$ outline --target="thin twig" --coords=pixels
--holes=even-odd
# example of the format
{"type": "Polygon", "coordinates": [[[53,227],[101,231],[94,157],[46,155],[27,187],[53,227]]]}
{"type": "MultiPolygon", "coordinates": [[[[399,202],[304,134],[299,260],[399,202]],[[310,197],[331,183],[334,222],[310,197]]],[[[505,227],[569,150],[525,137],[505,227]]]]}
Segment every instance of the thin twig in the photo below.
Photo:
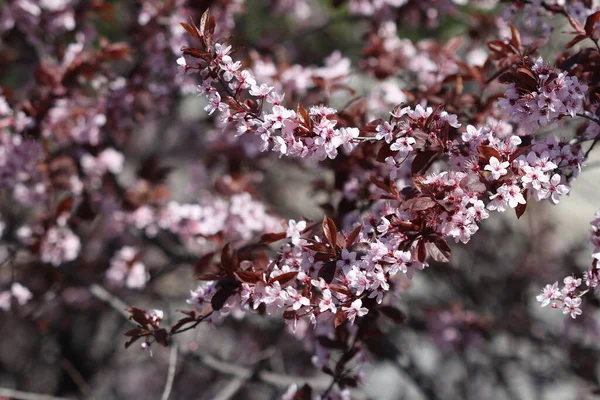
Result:
{"type": "Polygon", "coordinates": [[[585,113],[576,113],[575,115],[589,120],[596,123],[596,124],[600,124],[600,119],[596,118],[585,113]]]}
{"type": "Polygon", "coordinates": [[[89,398],[92,391],[92,387],[88,384],[83,376],[67,358],[63,357],[60,361],[61,366],[69,376],[78,388],[84,398],[89,398]]]}
{"type": "Polygon", "coordinates": [[[232,399],[241,388],[246,383],[248,379],[239,377],[236,377],[229,381],[227,385],[212,398],[214,400],[228,400],[232,399]]]}
{"type": "Polygon", "coordinates": [[[168,372],[167,379],[163,393],[160,400],[168,400],[172,390],[175,374],[178,355],[178,348],[177,344],[173,344],[171,350],[169,362],[169,368],[168,372]]]}
{"type": "Polygon", "coordinates": [[[207,314],[203,316],[198,318],[194,323],[194,324],[189,326],[185,328],[170,332],[169,335],[173,335],[185,332],[191,330],[195,329],[197,326],[207,318],[211,316],[213,312],[212,311],[207,314]]]}
{"type": "MultiPolygon", "coordinates": [[[[329,383],[329,379],[324,375],[322,377],[304,377],[280,374],[268,371],[259,371],[255,374],[257,379],[274,387],[281,389],[285,389],[294,384],[306,383],[315,389],[325,389],[329,383]]],[[[250,368],[219,360],[215,357],[208,354],[201,354],[190,352],[185,354],[190,358],[199,362],[215,371],[228,375],[232,375],[244,379],[249,379],[254,375],[254,371],[250,368]]]]}
{"type": "Polygon", "coordinates": [[[599,137],[595,138],[590,147],[586,152],[584,155],[584,159],[587,160],[589,155],[597,143],[600,139],[600,135],[599,137]]]}
{"type": "MultiPolygon", "coordinates": [[[[333,377],[329,385],[323,392],[320,397],[324,399],[331,391],[341,378],[346,374],[346,370],[343,368],[339,368],[339,370],[333,377]]],[[[359,329],[351,343],[342,356],[344,358],[353,351],[357,344],[360,336],[362,332],[362,326],[359,326],[359,329]]],[[[349,358],[346,362],[350,361],[349,358]]],[[[336,371],[338,368],[336,365],[336,371]]]]}
{"type": "Polygon", "coordinates": [[[99,284],[93,283],[86,287],[93,296],[109,305],[126,319],[137,325],[137,324],[129,319],[129,314],[125,310],[130,306],[110,292],[99,284]]]}
{"type": "Polygon", "coordinates": [[[53,395],[40,394],[15,390],[7,388],[0,388],[0,397],[5,397],[17,400],[72,400],[71,398],[59,397],[51,396],[53,395]]]}

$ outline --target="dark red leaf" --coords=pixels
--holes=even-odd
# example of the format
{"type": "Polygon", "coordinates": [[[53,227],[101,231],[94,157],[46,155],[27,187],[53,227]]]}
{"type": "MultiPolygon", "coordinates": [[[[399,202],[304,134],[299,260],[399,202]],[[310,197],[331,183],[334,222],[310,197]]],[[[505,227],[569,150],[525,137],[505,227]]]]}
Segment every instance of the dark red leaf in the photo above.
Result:
{"type": "Polygon", "coordinates": [[[600,11],[598,11],[588,16],[586,20],[584,29],[587,35],[591,37],[594,33],[594,29],[596,24],[600,21],[600,11]]]}
{"type": "Polygon", "coordinates": [[[283,286],[293,283],[293,282],[298,274],[298,271],[293,271],[281,274],[274,278],[270,279],[269,283],[280,282],[280,285],[283,286]]]}
{"type": "Polygon", "coordinates": [[[392,156],[390,157],[394,157],[396,156],[398,152],[397,151],[393,151],[391,150],[389,145],[385,144],[383,144],[380,148],[378,152],[376,160],[380,162],[384,163],[386,158],[392,156]]]}
{"type": "Polygon", "coordinates": [[[420,175],[427,171],[435,159],[438,155],[437,151],[427,150],[429,151],[422,151],[417,153],[414,159],[411,167],[411,171],[413,175],[420,175]]]}
{"type": "Polygon", "coordinates": [[[510,24],[509,24],[511,32],[511,37],[510,44],[518,51],[520,51],[521,47],[521,41],[520,34],[518,30],[514,25],[510,24]]]}
{"type": "Polygon", "coordinates": [[[60,215],[65,213],[69,214],[72,212],[74,204],[74,199],[72,196],[68,196],[59,203],[56,209],[56,216],[60,216],[60,215]]]}
{"type": "Polygon", "coordinates": [[[444,45],[443,49],[446,53],[450,54],[454,54],[461,48],[464,43],[464,36],[460,35],[449,39],[444,45]]]}
{"type": "Polygon", "coordinates": [[[329,287],[330,290],[340,293],[347,296],[351,296],[351,292],[345,287],[338,284],[330,284],[329,287]]]}
{"type": "Polygon", "coordinates": [[[509,160],[511,163],[520,156],[523,155],[531,149],[532,145],[527,145],[529,146],[524,146],[520,147],[512,153],[509,160]]]}
{"type": "Polygon", "coordinates": [[[330,217],[325,216],[323,220],[322,225],[324,235],[328,241],[334,252],[337,245],[337,228],[334,221],[330,217]]]}
{"type": "MultiPolygon", "coordinates": [[[[582,34],[586,32],[579,22],[572,17],[568,12],[564,12],[564,13],[567,17],[568,20],[571,25],[576,31],[577,33],[582,34]]],[[[587,19],[586,21],[586,26],[587,24],[587,19]]]]}
{"type": "Polygon", "coordinates": [[[498,151],[492,147],[488,146],[484,146],[482,145],[477,148],[480,154],[481,154],[480,159],[481,159],[483,163],[488,164],[491,157],[495,157],[498,161],[502,162],[502,157],[498,151]]]}
{"type": "Polygon", "coordinates": [[[240,281],[248,283],[255,284],[261,280],[260,276],[255,273],[250,271],[245,271],[239,270],[234,273],[236,274],[240,281]]]}
{"type": "Polygon", "coordinates": [[[204,35],[205,32],[207,28],[207,23],[210,18],[210,10],[208,9],[206,10],[205,10],[201,17],[200,22],[199,31],[200,35],[204,35]]]}
{"type": "Polygon", "coordinates": [[[461,180],[460,185],[461,187],[469,192],[477,193],[486,192],[486,185],[481,182],[479,176],[474,174],[469,174],[461,180]]]}
{"type": "Polygon", "coordinates": [[[191,35],[200,40],[201,38],[198,31],[193,25],[194,24],[190,25],[186,23],[180,23],[183,28],[191,35]]]}
{"type": "Polygon", "coordinates": [[[153,334],[154,338],[155,336],[156,342],[165,347],[169,346],[168,345],[169,335],[165,329],[161,328],[154,331],[153,330],[153,334]]]}
{"type": "Polygon", "coordinates": [[[516,86],[521,89],[524,89],[531,92],[536,90],[538,85],[538,80],[536,77],[529,69],[521,67],[517,69],[516,76],[516,86]]]}
{"type": "Polygon", "coordinates": [[[324,264],[319,271],[318,276],[318,277],[322,278],[328,283],[332,282],[335,275],[336,267],[336,262],[334,261],[329,261],[324,263],[324,264]]]}
{"type": "Polygon", "coordinates": [[[451,249],[445,239],[439,236],[436,236],[433,241],[430,242],[433,248],[429,247],[428,251],[435,260],[439,262],[449,262],[451,254],[451,249]]]}
{"type": "Polygon", "coordinates": [[[289,320],[293,320],[297,318],[297,312],[293,310],[287,310],[283,312],[283,318],[289,320]]]}
{"type": "Polygon", "coordinates": [[[494,40],[496,41],[491,41],[487,43],[487,47],[493,52],[500,56],[505,56],[514,52],[510,48],[510,47],[500,40],[494,40]]]}
{"type": "Polygon", "coordinates": [[[147,327],[150,322],[147,311],[143,309],[136,307],[130,307],[125,310],[130,314],[130,319],[134,321],[143,327],[147,327]]]}
{"type": "Polygon", "coordinates": [[[358,386],[358,382],[356,378],[352,377],[345,377],[339,380],[339,384],[342,389],[346,387],[352,387],[354,388],[358,386]]]}
{"type": "Polygon", "coordinates": [[[211,305],[213,310],[217,311],[221,309],[228,299],[233,293],[233,288],[227,286],[223,287],[216,291],[211,300],[211,305]]]}
{"type": "Polygon", "coordinates": [[[285,238],[286,237],[286,233],[284,232],[280,232],[282,233],[267,233],[262,235],[260,239],[260,243],[263,244],[268,244],[276,242],[285,238]]]}
{"type": "Polygon", "coordinates": [[[501,83],[506,84],[512,83],[516,83],[517,79],[516,75],[514,73],[509,71],[510,72],[505,72],[498,76],[497,80],[501,83]]]}
{"type": "MultiPolygon", "coordinates": [[[[519,203],[516,207],[515,210],[517,218],[520,219],[520,218],[524,213],[526,209],[527,205],[527,203],[523,204],[519,203]]],[[[527,190],[528,192],[527,188],[522,194],[523,194],[523,197],[527,198],[527,190]]]]}
{"type": "Polygon", "coordinates": [[[355,227],[351,233],[350,233],[346,239],[345,246],[347,248],[349,248],[354,242],[358,236],[362,228],[362,225],[358,225],[360,226],[355,227]]]}
{"type": "Polygon", "coordinates": [[[221,255],[221,263],[224,270],[228,276],[233,276],[233,273],[238,269],[239,265],[237,254],[236,250],[231,248],[229,243],[223,247],[221,255]]]}
{"type": "Polygon", "coordinates": [[[196,280],[207,281],[214,281],[223,278],[223,276],[218,274],[212,273],[205,273],[197,276],[196,275],[196,280]]]}
{"type": "MultiPolygon", "coordinates": [[[[207,254],[206,254],[199,259],[196,263],[194,267],[194,274],[197,275],[201,274],[203,270],[204,271],[210,268],[211,265],[213,265],[212,259],[213,259],[215,252],[211,252],[207,254]]],[[[212,280],[210,279],[204,279],[207,280],[212,280]]]]}
{"type": "Polygon", "coordinates": [[[387,193],[389,193],[392,191],[391,190],[390,186],[374,177],[370,177],[369,180],[369,182],[373,183],[374,185],[383,190],[387,193]]]}
{"type": "Polygon", "coordinates": [[[322,243],[316,242],[312,239],[308,239],[309,244],[305,246],[303,247],[305,247],[316,252],[328,253],[329,252],[329,248],[328,248],[322,243]]]}
{"type": "Polygon", "coordinates": [[[196,318],[192,317],[185,317],[180,320],[175,324],[172,326],[170,332],[173,333],[183,326],[189,323],[195,322],[196,320],[196,318]]]}
{"type": "Polygon", "coordinates": [[[131,346],[134,342],[141,338],[143,336],[135,336],[137,337],[132,337],[130,340],[125,343],[125,347],[126,349],[131,346]]]}
{"type": "Polygon", "coordinates": [[[307,384],[305,384],[301,389],[297,391],[292,400],[312,400],[313,398],[313,391],[311,387],[307,384]]]}
{"type": "Polygon", "coordinates": [[[572,47],[578,43],[588,38],[588,36],[586,35],[578,35],[566,44],[565,46],[567,49],[572,47]]]}
{"type": "Polygon", "coordinates": [[[417,248],[417,258],[419,262],[424,263],[426,260],[427,256],[427,252],[425,244],[423,239],[419,239],[416,246],[417,248]]]}
{"type": "Polygon", "coordinates": [[[208,62],[212,61],[212,57],[210,53],[194,48],[188,47],[182,47],[181,50],[183,54],[186,54],[196,58],[200,58],[208,62]]]}
{"type": "Polygon", "coordinates": [[[432,208],[438,204],[436,201],[428,197],[418,197],[407,200],[402,203],[402,208],[410,211],[415,212],[424,211],[432,208]]]}
{"type": "Polygon", "coordinates": [[[335,328],[337,328],[342,325],[343,325],[346,320],[346,313],[341,309],[343,308],[339,307],[335,315],[334,320],[334,324],[335,328]]]}

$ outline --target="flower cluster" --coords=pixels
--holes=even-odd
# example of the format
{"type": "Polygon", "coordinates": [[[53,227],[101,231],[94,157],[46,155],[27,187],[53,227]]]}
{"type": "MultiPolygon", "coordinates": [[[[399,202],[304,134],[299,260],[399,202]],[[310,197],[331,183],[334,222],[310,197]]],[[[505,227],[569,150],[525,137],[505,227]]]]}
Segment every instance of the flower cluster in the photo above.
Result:
{"type": "MultiPolygon", "coordinates": [[[[178,61],[188,71],[198,71],[204,81],[198,90],[210,101],[205,110],[210,114],[219,109],[221,122],[233,125],[238,134],[260,133],[265,149],[272,147],[276,152],[312,159],[337,158],[337,148],[344,144],[355,146],[361,141],[379,144],[377,159],[387,167],[390,180],[369,179],[377,186],[388,203],[376,203],[350,227],[339,232],[332,220],[324,218],[322,233],[310,236],[306,223],[290,220],[286,234],[270,234],[276,240],[287,238],[277,257],[258,264],[250,260],[232,264],[222,256],[223,267],[230,279],[235,276],[236,285],[223,284],[221,273],[204,275],[204,281],[188,301],[201,313],[213,312],[211,318],[260,308],[272,315],[283,311],[283,317],[294,327],[306,320],[316,326],[351,324],[369,315],[370,310],[383,303],[384,296],[394,285],[400,275],[411,278],[414,271],[426,267],[429,256],[438,261],[447,261],[451,250],[445,240],[449,238],[466,243],[492,211],[515,209],[520,217],[530,199],[558,202],[569,190],[568,181],[578,174],[583,158],[581,148],[553,138],[523,146],[522,133],[513,133],[513,128],[492,118],[480,128],[470,125],[460,134],[458,116],[441,109],[421,105],[394,108],[388,120],[360,128],[348,127],[337,129],[337,125],[343,120],[335,109],[324,106],[305,108],[299,105],[296,112],[282,105],[283,97],[270,86],[260,82],[231,57],[231,48],[222,42],[211,43],[211,30],[204,30],[198,37],[205,49],[192,51],[184,48],[184,57],[178,61]],[[439,158],[446,154],[450,155],[450,170],[413,176],[441,164],[439,158]],[[413,184],[398,179],[404,172],[404,163],[412,165],[413,184]],[[271,111],[263,111],[264,103],[270,104],[271,111]],[[239,94],[249,91],[249,98],[243,99],[239,94]],[[350,135],[341,138],[339,133],[351,131],[350,135]],[[402,182],[406,187],[396,188],[395,182],[402,182]],[[368,136],[358,137],[360,131],[368,136]]],[[[541,96],[577,99],[577,107],[581,108],[586,89],[576,78],[559,73],[544,73],[545,64],[539,61],[530,68],[538,74],[536,84],[541,96]]]]}
{"type": "Polygon", "coordinates": [[[182,203],[171,201],[163,205],[155,205],[149,204],[143,205],[132,211],[121,211],[114,214],[115,222],[119,225],[121,230],[131,226],[143,231],[147,236],[154,237],[161,230],[166,230],[180,237],[183,242],[192,242],[222,234],[229,241],[247,241],[258,234],[278,229],[281,225],[280,221],[268,213],[264,204],[253,199],[249,193],[244,192],[233,195],[228,199],[205,197],[201,203],[182,203]]]}
{"type": "Polygon", "coordinates": [[[125,246],[120,249],[111,259],[109,268],[106,272],[106,277],[109,281],[118,286],[123,286],[134,289],[142,289],[146,284],[149,277],[145,265],[139,260],[139,251],[135,247],[125,246]]]}
{"type": "Polygon", "coordinates": [[[18,282],[15,282],[11,285],[10,290],[7,290],[0,292],[0,309],[6,311],[10,311],[12,306],[13,300],[14,299],[18,305],[22,306],[28,303],[33,297],[33,295],[29,289],[18,282]]]}
{"type": "Polygon", "coordinates": [[[581,83],[577,77],[568,75],[565,71],[560,70],[543,61],[542,57],[530,65],[526,64],[517,71],[515,75],[509,78],[515,81],[507,86],[503,99],[499,100],[499,105],[510,118],[515,122],[526,132],[531,133],[541,126],[546,126],[566,116],[574,116],[583,110],[583,102],[588,88],[585,83],[581,83]]]}
{"type": "Polygon", "coordinates": [[[564,285],[560,289],[557,281],[552,284],[547,284],[542,291],[536,298],[543,308],[549,305],[553,308],[562,309],[564,314],[569,314],[573,319],[582,314],[581,306],[582,302],[582,297],[591,290],[595,293],[600,289],[600,270],[597,263],[600,259],[600,212],[596,212],[594,219],[590,223],[591,227],[590,240],[594,247],[592,255],[594,260],[590,269],[583,274],[581,278],[570,276],[565,277],[563,281],[564,285]],[[582,284],[582,280],[587,288],[584,290],[578,289],[582,284]]]}
{"type": "MultiPolygon", "coordinates": [[[[242,69],[239,61],[234,62],[230,54],[233,47],[217,42],[209,53],[209,62],[195,59],[187,53],[177,61],[185,70],[198,72],[202,77],[203,83],[198,86],[199,96],[205,96],[209,104],[204,108],[210,114],[219,111],[219,120],[226,125],[233,124],[238,135],[255,134],[261,137],[263,151],[270,149],[283,155],[305,158],[316,161],[335,158],[342,145],[348,152],[353,148],[359,135],[358,129],[351,127],[338,127],[338,122],[335,118],[337,110],[324,106],[311,107],[308,111],[300,106],[297,111],[286,108],[283,104],[284,96],[265,83],[257,83],[255,76],[248,70],[242,69]],[[217,87],[224,87],[223,94],[217,87]],[[242,94],[246,94],[247,98],[242,100],[242,94]]],[[[340,63],[330,57],[328,69],[316,70],[314,75],[327,80],[335,79],[340,73],[340,63]]],[[[348,66],[344,61],[341,66],[343,75],[348,66]]]]}

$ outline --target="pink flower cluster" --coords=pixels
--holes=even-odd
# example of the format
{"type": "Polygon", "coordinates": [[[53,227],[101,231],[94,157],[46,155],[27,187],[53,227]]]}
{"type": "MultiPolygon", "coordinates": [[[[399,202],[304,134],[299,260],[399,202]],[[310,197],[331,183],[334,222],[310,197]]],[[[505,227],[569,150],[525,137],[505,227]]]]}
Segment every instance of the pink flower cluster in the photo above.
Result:
{"type": "Polygon", "coordinates": [[[18,282],[15,282],[11,285],[10,290],[7,290],[0,292],[0,309],[6,311],[10,311],[12,306],[13,299],[21,306],[27,304],[33,297],[33,295],[29,289],[18,282]]]}
{"type": "Polygon", "coordinates": [[[559,289],[557,281],[553,285],[548,284],[536,298],[540,302],[542,307],[549,305],[553,308],[562,308],[564,314],[569,314],[573,319],[582,314],[580,307],[582,300],[581,301],[582,292],[577,293],[577,288],[581,285],[582,281],[579,277],[579,279],[569,276],[564,278],[564,286],[559,289]]]}
{"type": "MultiPolygon", "coordinates": [[[[439,261],[447,261],[450,250],[444,239],[449,238],[466,243],[478,229],[478,223],[489,217],[488,210],[501,212],[518,208],[518,216],[531,198],[539,201],[548,199],[556,204],[569,191],[568,180],[577,175],[584,157],[581,148],[553,138],[523,146],[523,139],[508,125],[492,118],[480,129],[469,124],[458,139],[450,140],[451,133],[461,128],[457,116],[442,109],[420,105],[394,108],[388,121],[364,129],[368,137],[359,137],[359,128],[338,128],[337,110],[323,106],[311,107],[308,111],[300,106],[294,111],[282,105],[283,96],[274,91],[272,86],[258,83],[254,76],[231,58],[230,47],[218,41],[202,58],[185,56],[178,62],[188,71],[198,70],[204,80],[198,91],[208,99],[207,113],[220,112],[220,121],[226,125],[231,123],[239,135],[249,133],[260,134],[266,151],[269,147],[282,154],[320,160],[337,157],[339,146],[346,145],[350,150],[361,141],[379,141],[389,155],[384,159],[392,183],[402,172],[406,161],[412,161],[413,166],[424,153],[450,156],[449,169],[415,178],[413,187],[395,188],[380,181],[377,186],[387,192],[384,198],[398,200],[398,206],[378,201],[353,225],[343,231],[340,238],[331,239],[324,228],[323,234],[310,236],[306,223],[290,220],[285,235],[287,241],[280,249],[278,258],[268,260],[269,268],[260,268],[252,262],[242,262],[238,275],[241,285],[221,302],[223,288],[218,280],[208,280],[199,286],[188,301],[202,314],[212,309],[211,321],[231,313],[235,315],[249,309],[261,308],[271,315],[283,312],[283,317],[294,328],[307,322],[326,330],[345,322],[350,326],[358,319],[368,315],[374,304],[381,304],[385,294],[402,275],[410,279],[414,271],[426,268],[428,255],[439,261]],[[249,96],[244,100],[239,94],[247,91],[249,96]],[[218,309],[214,309],[214,297],[218,297],[218,309]]],[[[568,101],[567,97],[577,99],[577,107],[581,108],[586,89],[576,79],[562,74],[546,74],[542,67],[549,68],[540,61],[531,68],[538,73],[539,95],[568,101]]],[[[579,111],[566,104],[564,113],[579,111]]],[[[436,161],[437,168],[443,168],[443,162],[436,161]]],[[[320,349],[326,360],[328,350],[320,349]]]]}
{"type": "MultiPolygon", "coordinates": [[[[309,111],[300,108],[297,112],[283,106],[284,95],[275,91],[273,86],[257,82],[254,76],[249,70],[241,69],[241,63],[232,59],[230,55],[231,47],[217,42],[214,49],[215,53],[212,62],[203,65],[196,59],[184,56],[177,61],[187,71],[199,71],[204,82],[198,88],[199,95],[207,98],[208,104],[205,108],[209,115],[218,110],[220,123],[226,125],[232,124],[238,135],[252,133],[260,136],[262,143],[262,152],[270,149],[283,155],[306,158],[317,161],[336,158],[339,148],[349,151],[357,144],[355,140],[359,135],[359,129],[350,127],[338,127],[338,122],[334,117],[338,110],[329,107],[321,106],[311,107],[309,111]],[[248,98],[242,102],[241,93],[247,94],[248,98]],[[224,91],[218,90],[219,85],[224,91]]],[[[323,79],[332,79],[341,74],[337,63],[328,70],[319,71],[323,79]]],[[[344,74],[347,67],[344,62],[342,68],[344,74]]]]}
{"type": "Polygon", "coordinates": [[[591,227],[590,240],[594,247],[592,255],[594,259],[590,270],[586,271],[580,279],[573,276],[566,276],[563,281],[563,287],[559,289],[558,282],[551,284],[547,284],[542,291],[536,298],[540,303],[542,307],[549,305],[553,308],[562,309],[564,314],[569,314],[573,319],[582,314],[581,306],[582,302],[582,297],[591,290],[595,293],[600,289],[600,270],[597,263],[600,259],[600,212],[597,212],[590,223],[591,227]],[[582,280],[588,288],[585,290],[577,289],[582,285],[582,280]]]}
{"type": "Polygon", "coordinates": [[[221,234],[229,241],[248,241],[257,234],[279,229],[281,225],[280,221],[268,213],[263,203],[254,200],[248,192],[233,195],[228,199],[206,197],[199,203],[182,203],[171,201],[164,205],[143,205],[130,212],[119,211],[114,214],[115,221],[124,229],[128,226],[132,226],[145,232],[148,236],[153,237],[161,230],[165,230],[179,236],[184,243],[190,243],[221,234]]]}
{"type": "Polygon", "coordinates": [[[588,88],[585,83],[581,83],[577,77],[566,75],[568,74],[546,63],[540,56],[531,67],[531,75],[518,71],[517,76],[518,82],[509,84],[504,94],[504,98],[499,101],[499,105],[509,117],[527,133],[531,133],[541,126],[547,126],[567,115],[573,117],[583,110],[583,102],[588,88]]]}
{"type": "Polygon", "coordinates": [[[145,286],[149,278],[145,265],[141,261],[139,257],[139,250],[131,246],[126,246],[119,249],[110,261],[110,266],[106,272],[106,277],[109,281],[117,286],[123,286],[134,289],[140,289],[145,286]]]}
{"type": "Polygon", "coordinates": [[[27,204],[34,203],[45,195],[46,189],[44,182],[44,175],[37,164],[44,158],[42,147],[39,142],[29,139],[25,139],[21,134],[31,123],[31,118],[27,117],[22,111],[13,110],[6,101],[5,97],[0,96],[0,188],[12,189],[14,198],[27,204]]]}
{"type": "Polygon", "coordinates": [[[40,46],[43,44],[44,35],[39,35],[40,31],[51,33],[55,35],[73,30],[76,24],[75,17],[74,0],[14,0],[4,5],[0,11],[0,34],[13,29],[16,25],[20,31],[25,32],[27,38],[33,45],[40,46]]]}

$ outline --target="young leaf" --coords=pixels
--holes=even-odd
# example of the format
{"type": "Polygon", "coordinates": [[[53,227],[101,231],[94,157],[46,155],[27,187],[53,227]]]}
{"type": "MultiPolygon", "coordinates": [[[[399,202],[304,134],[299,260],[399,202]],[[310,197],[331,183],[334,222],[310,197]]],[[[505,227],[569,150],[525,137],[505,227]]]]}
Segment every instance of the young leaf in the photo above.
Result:
{"type": "Polygon", "coordinates": [[[330,217],[325,216],[323,220],[322,225],[324,235],[328,241],[331,246],[333,251],[335,251],[337,243],[337,228],[334,221],[330,217]]]}
{"type": "Polygon", "coordinates": [[[292,271],[290,272],[284,273],[270,280],[269,283],[280,282],[280,285],[283,286],[293,283],[293,282],[298,274],[298,271],[292,271]]]}

